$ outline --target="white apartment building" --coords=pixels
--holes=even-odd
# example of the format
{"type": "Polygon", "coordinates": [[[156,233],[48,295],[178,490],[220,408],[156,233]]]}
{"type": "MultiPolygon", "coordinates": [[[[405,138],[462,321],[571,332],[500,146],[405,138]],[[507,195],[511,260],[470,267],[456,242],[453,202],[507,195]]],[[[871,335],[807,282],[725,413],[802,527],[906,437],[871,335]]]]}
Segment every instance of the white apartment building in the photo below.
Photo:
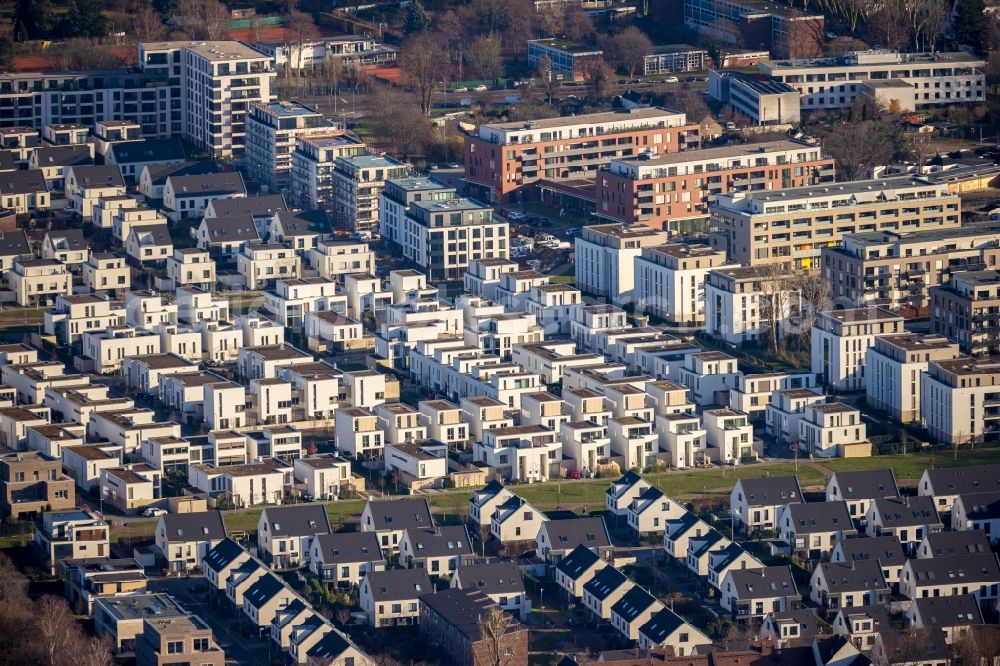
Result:
{"type": "Polygon", "coordinates": [[[163,189],[163,208],[168,218],[175,222],[203,217],[210,202],[220,199],[246,198],[246,187],[239,172],[224,172],[194,175],[169,175],[163,189]]]}
{"type": "Polygon", "coordinates": [[[415,202],[439,202],[456,199],[457,195],[455,187],[446,184],[432,177],[414,176],[387,180],[380,196],[379,207],[379,232],[381,236],[402,247],[404,243],[406,228],[406,216],[415,202]]]}
{"type": "Polygon", "coordinates": [[[747,341],[760,341],[771,336],[783,337],[791,318],[799,312],[802,306],[800,293],[781,278],[776,278],[760,267],[735,267],[711,270],[705,282],[705,312],[706,332],[729,343],[738,345],[747,341]]]}
{"type": "Polygon", "coordinates": [[[470,262],[469,268],[463,277],[463,292],[468,295],[486,298],[493,300],[495,296],[495,289],[500,283],[500,278],[503,274],[516,271],[518,263],[505,259],[481,259],[470,262]]]}
{"type": "Polygon", "coordinates": [[[14,293],[16,303],[23,307],[35,307],[53,302],[59,295],[70,295],[72,291],[72,276],[60,261],[45,259],[26,259],[16,258],[12,268],[7,273],[8,286],[14,293]]]}
{"type": "Polygon", "coordinates": [[[203,401],[204,421],[210,430],[223,430],[243,428],[249,424],[246,410],[248,401],[245,387],[234,382],[218,382],[204,385],[203,389],[204,395],[203,401]]]}
{"type": "Polygon", "coordinates": [[[570,331],[570,323],[573,319],[573,313],[582,303],[582,293],[573,286],[562,284],[542,284],[531,288],[524,303],[525,311],[536,320],[546,335],[567,335],[570,331]]]}
{"type": "Polygon", "coordinates": [[[315,248],[310,249],[306,257],[310,267],[317,271],[321,277],[339,282],[347,275],[358,273],[373,274],[375,270],[375,256],[366,242],[319,239],[315,248]]]}
{"type": "Polygon", "coordinates": [[[725,253],[703,245],[676,243],[644,248],[634,263],[636,308],[676,324],[696,324],[705,322],[705,281],[710,270],[734,266],[727,262],[725,253]]]}
{"type": "Polygon", "coordinates": [[[290,202],[294,205],[307,210],[321,209],[330,212],[334,210],[335,193],[334,186],[334,171],[336,160],[340,157],[354,157],[366,153],[366,147],[357,138],[339,131],[328,131],[321,134],[311,134],[297,136],[295,146],[291,159],[291,183],[290,202]]]}
{"type": "Polygon", "coordinates": [[[561,446],[554,432],[541,426],[527,425],[485,430],[481,441],[477,441],[474,446],[475,461],[491,466],[504,480],[524,482],[547,481],[550,477],[560,476],[561,446]]]}
{"type": "Polygon", "coordinates": [[[161,353],[161,342],[158,334],[127,326],[113,326],[100,331],[84,333],[82,339],[82,357],[93,360],[98,373],[107,374],[121,369],[124,357],[157,354],[161,353]]]}
{"type": "Polygon", "coordinates": [[[872,95],[887,83],[893,84],[891,97],[880,101],[891,102],[900,111],[912,111],[920,107],[960,103],[969,104],[982,102],[985,98],[984,60],[966,52],[903,53],[887,50],[852,51],[836,57],[801,60],[775,60],[760,62],[759,68],[774,80],[786,84],[799,92],[802,110],[850,108],[859,95],[872,95]]]}
{"type": "Polygon", "coordinates": [[[695,414],[668,414],[655,416],[655,430],[659,440],[659,448],[666,453],[668,464],[675,469],[680,469],[697,466],[704,463],[707,455],[706,442],[707,431],[703,428],[700,418],[695,414]]]}
{"type": "Polygon", "coordinates": [[[921,376],[921,416],[923,424],[934,441],[946,444],[962,444],[995,438],[1000,432],[1000,364],[988,359],[979,360],[968,357],[928,362],[928,369],[921,376]]]}
{"type": "Polygon", "coordinates": [[[818,313],[811,331],[811,370],[818,375],[820,382],[837,390],[864,390],[866,385],[866,359],[868,351],[874,344],[876,336],[904,333],[903,318],[881,307],[861,309],[835,310],[818,313]]]}
{"type": "Polygon", "coordinates": [[[632,300],[636,274],[635,261],[647,247],[655,247],[668,243],[668,233],[641,225],[606,224],[583,227],[581,233],[575,240],[575,259],[574,263],[577,287],[586,293],[614,299],[618,302],[627,303],[632,300]]]}
{"type": "Polygon", "coordinates": [[[192,286],[210,290],[216,285],[216,264],[207,251],[197,248],[174,248],[172,256],[166,259],[166,270],[168,279],[172,281],[174,288],[192,286]]]}
{"type": "Polygon", "coordinates": [[[120,246],[125,247],[134,227],[167,223],[167,218],[156,209],[145,206],[138,206],[134,207],[124,207],[117,210],[111,219],[110,227],[112,231],[112,236],[120,246]]]}
{"type": "Polygon", "coordinates": [[[70,203],[72,211],[78,215],[84,220],[92,220],[94,205],[102,198],[124,196],[126,192],[126,186],[119,167],[115,165],[82,165],[68,167],[66,175],[66,197],[70,203]]]}
{"type": "Polygon", "coordinates": [[[729,403],[730,407],[746,413],[752,421],[764,421],[768,404],[772,401],[772,394],[776,391],[801,388],[814,388],[816,384],[816,377],[813,373],[803,372],[744,373],[738,374],[736,387],[730,390],[729,403]]]}
{"type": "Polygon", "coordinates": [[[265,292],[264,308],[275,317],[276,322],[281,326],[297,329],[304,325],[306,314],[312,312],[331,312],[342,315],[347,311],[346,297],[338,294],[338,284],[329,278],[319,277],[309,278],[288,278],[276,280],[273,291],[265,292]]]}
{"type": "Polygon", "coordinates": [[[246,123],[251,102],[269,102],[271,81],[275,75],[270,57],[240,42],[232,41],[207,41],[203,42],[148,42],[139,44],[139,63],[143,71],[162,74],[165,78],[179,79],[181,95],[180,131],[188,139],[215,157],[228,157],[242,152],[246,142],[246,123]]]}
{"type": "Polygon", "coordinates": [[[333,214],[337,223],[357,231],[371,234],[378,230],[380,196],[386,181],[405,176],[410,166],[387,156],[358,155],[351,157],[338,157],[333,169],[334,199],[333,214]]]}
{"type": "Polygon", "coordinates": [[[203,355],[206,361],[218,363],[223,363],[236,360],[240,350],[245,344],[243,331],[238,327],[226,322],[210,321],[201,321],[196,323],[191,327],[201,335],[203,355]]]}
{"type": "Polygon", "coordinates": [[[277,377],[279,367],[307,364],[312,364],[314,360],[312,354],[300,350],[289,344],[281,343],[281,344],[256,347],[241,347],[238,352],[237,367],[238,373],[246,380],[269,378],[277,377]]]}
{"type": "Polygon", "coordinates": [[[82,268],[84,285],[92,292],[99,295],[120,296],[131,288],[131,269],[127,266],[124,258],[114,253],[92,253],[82,268]]]}
{"type": "Polygon", "coordinates": [[[383,457],[385,440],[383,432],[378,425],[378,419],[373,413],[366,409],[358,407],[346,407],[335,410],[335,433],[338,450],[347,454],[354,458],[378,459],[383,457]]]}
{"type": "Polygon", "coordinates": [[[895,420],[902,423],[921,422],[921,389],[923,382],[922,374],[928,370],[928,362],[955,359],[961,355],[959,345],[937,335],[904,334],[877,337],[873,346],[868,350],[866,360],[866,399],[868,406],[885,412],[895,420]]]}
{"type": "Polygon", "coordinates": [[[244,278],[246,288],[250,290],[272,289],[278,280],[292,279],[300,277],[301,271],[301,260],[297,253],[284,245],[265,243],[259,244],[249,243],[244,246],[236,256],[237,264],[237,270],[244,278]]]}
{"type": "Polygon", "coordinates": [[[721,464],[735,465],[755,459],[758,452],[755,447],[753,428],[746,414],[728,408],[706,410],[702,415],[708,448],[708,455],[712,461],[721,464]]]}
{"type": "Polygon", "coordinates": [[[765,425],[767,434],[780,442],[791,444],[799,441],[800,433],[799,423],[809,406],[825,402],[826,396],[806,388],[777,389],[771,393],[765,414],[765,425]]]}
{"type": "Polygon", "coordinates": [[[798,421],[799,429],[798,445],[802,451],[817,457],[852,457],[871,454],[871,446],[867,439],[867,428],[861,418],[860,411],[840,402],[813,403],[805,407],[802,416],[798,421]]]}
{"type": "Polygon", "coordinates": [[[54,336],[60,345],[73,345],[81,339],[83,334],[89,331],[105,330],[110,327],[125,325],[125,308],[113,305],[109,300],[91,294],[81,295],[63,295],[57,296],[55,307],[44,314],[44,330],[46,334],[54,336]]]}
{"type": "Polygon", "coordinates": [[[335,411],[339,405],[340,391],[340,372],[332,365],[322,362],[296,364],[277,368],[278,377],[291,383],[294,391],[294,396],[298,398],[294,413],[298,419],[313,420],[332,420],[335,416],[335,411]],[[301,409],[301,416],[297,415],[301,409]]]}
{"type": "Polygon", "coordinates": [[[246,118],[245,133],[245,160],[252,174],[269,192],[287,191],[291,184],[292,157],[297,137],[313,134],[328,134],[332,128],[330,122],[318,111],[296,101],[265,101],[251,103],[246,118]]]}
{"type": "Polygon", "coordinates": [[[677,370],[677,382],[689,389],[693,402],[700,406],[715,404],[727,404],[729,392],[736,386],[739,373],[737,359],[722,352],[703,352],[685,355],[683,367],[677,370]]]}

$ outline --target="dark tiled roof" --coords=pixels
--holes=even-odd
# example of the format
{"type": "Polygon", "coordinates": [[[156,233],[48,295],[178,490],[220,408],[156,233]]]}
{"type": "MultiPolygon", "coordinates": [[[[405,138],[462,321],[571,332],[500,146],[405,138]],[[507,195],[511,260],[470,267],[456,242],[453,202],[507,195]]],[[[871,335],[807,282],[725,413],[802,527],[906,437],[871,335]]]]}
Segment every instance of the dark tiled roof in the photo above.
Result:
{"type": "Polygon", "coordinates": [[[425,569],[395,569],[383,571],[372,571],[367,573],[367,577],[372,596],[375,601],[399,601],[417,598],[435,589],[434,588],[425,569]]]}
{"type": "Polygon", "coordinates": [[[165,162],[170,161],[183,162],[185,158],[185,153],[182,142],[178,139],[169,138],[167,139],[147,139],[113,144],[110,149],[115,163],[120,164],[125,164],[151,162],[165,162]]]}
{"type": "MultiPolygon", "coordinates": [[[[23,230],[14,231],[0,232],[0,256],[32,255],[32,250],[27,235],[23,230]]],[[[0,192],[2,192],[2,180],[4,174],[0,174],[0,192]]]]}
{"type": "Polygon", "coordinates": [[[456,526],[444,526],[432,528],[407,528],[406,533],[412,548],[414,557],[440,557],[447,556],[468,555],[473,553],[472,547],[467,528],[463,525],[456,526]]]}
{"type": "Polygon", "coordinates": [[[40,147],[35,149],[35,159],[40,168],[44,167],[90,165],[94,163],[89,147],[85,145],[73,145],[71,146],[62,146],[40,147]]]}
{"type": "Polygon", "coordinates": [[[93,187],[97,188],[106,187],[125,187],[124,180],[120,168],[116,165],[84,165],[72,167],[73,175],[78,184],[84,187],[93,187]]]}
{"type": "Polygon", "coordinates": [[[803,501],[801,490],[796,476],[784,476],[749,479],[742,479],[738,482],[748,506],[767,506],[799,502],[803,501]]]}
{"type": "Polygon", "coordinates": [[[167,179],[167,184],[171,185],[176,196],[196,195],[201,196],[216,194],[246,193],[245,186],[240,175],[235,172],[224,172],[222,173],[208,173],[196,175],[170,175],[167,179]]]}
{"type": "Polygon", "coordinates": [[[788,505],[782,518],[783,524],[786,516],[790,519],[791,527],[796,535],[842,531],[851,531],[855,530],[846,502],[842,501],[829,502],[796,503],[788,505]]]}
{"type": "Polygon", "coordinates": [[[394,500],[368,501],[368,505],[372,518],[372,523],[371,527],[375,530],[401,530],[433,526],[433,521],[427,499],[402,499],[394,500]]]}
{"type": "Polygon", "coordinates": [[[209,243],[237,241],[255,241],[260,239],[252,218],[248,215],[239,215],[211,218],[204,218],[202,222],[205,226],[209,243]]]}
{"type": "Polygon", "coordinates": [[[879,516],[882,526],[887,528],[930,525],[940,525],[941,523],[932,496],[908,496],[895,498],[880,498],[873,501],[873,510],[879,516]]]}
{"type": "Polygon", "coordinates": [[[202,512],[184,513],[169,513],[161,518],[164,524],[166,534],[168,541],[196,541],[219,540],[225,539],[226,535],[221,512],[216,510],[202,512]]]}
{"type": "Polygon", "coordinates": [[[324,506],[320,504],[301,504],[295,505],[264,508],[261,519],[267,525],[272,537],[299,537],[331,533],[330,524],[324,506]]]}
{"type": "Polygon", "coordinates": [[[898,496],[899,492],[893,471],[888,469],[841,472],[834,472],[833,479],[837,482],[840,489],[841,499],[872,499],[876,498],[898,496]]]}
{"type": "Polygon", "coordinates": [[[475,589],[487,594],[519,594],[525,591],[524,579],[521,571],[515,563],[510,561],[502,561],[489,563],[460,565],[455,575],[461,583],[462,589],[475,589]]]}
{"type": "Polygon", "coordinates": [[[0,172],[0,194],[8,195],[25,194],[40,192],[47,192],[47,187],[42,172],[38,170],[23,170],[21,171],[12,171],[0,172]]]}
{"type": "Polygon", "coordinates": [[[211,202],[213,211],[217,217],[250,216],[272,215],[280,211],[287,211],[287,206],[282,195],[265,195],[232,199],[216,199],[211,202]]]}
{"type": "Polygon", "coordinates": [[[573,550],[560,560],[556,568],[561,572],[572,580],[576,580],[585,572],[601,560],[599,555],[587,547],[581,544],[576,546],[573,550]]]}
{"type": "Polygon", "coordinates": [[[339,631],[331,628],[311,649],[307,651],[307,656],[311,656],[324,659],[326,663],[331,663],[340,655],[350,648],[350,644],[339,631]]]}
{"type": "Polygon", "coordinates": [[[303,211],[292,213],[283,210],[277,212],[276,217],[282,228],[285,236],[291,236],[321,234],[329,234],[332,230],[326,212],[321,210],[303,211]]]}
{"type": "Polygon", "coordinates": [[[673,633],[679,628],[685,625],[685,620],[668,608],[664,607],[657,612],[643,625],[639,628],[639,632],[648,638],[653,644],[658,645],[662,644],[673,633]]]}
{"type": "Polygon", "coordinates": [[[731,581],[734,587],[735,597],[740,600],[779,597],[796,596],[798,593],[790,567],[786,566],[771,566],[758,569],[736,569],[730,572],[731,581]]]}
{"type": "Polygon", "coordinates": [[[930,550],[932,557],[950,557],[991,552],[989,541],[986,535],[981,530],[967,530],[963,531],[946,531],[929,533],[925,536],[925,540],[930,550]]]}
{"type": "Polygon", "coordinates": [[[945,468],[935,468],[925,470],[925,474],[930,483],[930,490],[936,495],[953,495],[1000,490],[1000,464],[971,467],[945,468]]]}
{"type": "Polygon", "coordinates": [[[260,608],[271,599],[280,593],[286,586],[282,580],[272,573],[267,573],[261,577],[246,590],[244,597],[253,607],[260,608]]]}
{"type": "Polygon", "coordinates": [[[605,599],[613,592],[628,583],[628,578],[614,566],[606,566],[595,574],[593,578],[584,585],[584,591],[599,600],[605,599]]]}
{"type": "Polygon", "coordinates": [[[941,585],[961,583],[965,584],[970,583],[993,582],[1000,580],[1000,567],[997,562],[997,557],[992,553],[950,557],[917,559],[909,560],[908,565],[913,574],[916,585],[941,585]]]}
{"type": "Polygon", "coordinates": [[[206,554],[203,559],[206,565],[217,572],[221,571],[227,566],[238,558],[245,551],[240,545],[231,539],[227,538],[221,541],[206,554]]]}
{"type": "Polygon", "coordinates": [[[602,548],[611,546],[610,538],[602,516],[569,519],[551,520],[545,522],[542,527],[548,535],[551,549],[569,550],[580,544],[590,548],[602,548]]]}
{"type": "Polygon", "coordinates": [[[327,565],[360,562],[380,562],[383,558],[376,533],[370,532],[337,532],[330,534],[321,534],[317,539],[323,562],[327,565]]]}
{"type": "Polygon", "coordinates": [[[819,565],[829,590],[834,593],[883,590],[887,588],[879,563],[872,560],[865,560],[846,563],[838,563],[824,562],[819,565]]]}
{"type": "Polygon", "coordinates": [[[905,563],[906,557],[900,542],[895,536],[886,535],[884,536],[850,538],[838,541],[838,546],[841,550],[846,562],[870,560],[879,562],[883,565],[896,565],[901,566],[905,563]]]}
{"type": "Polygon", "coordinates": [[[644,589],[638,586],[635,586],[625,593],[621,599],[612,606],[611,612],[617,615],[627,621],[630,622],[637,617],[644,611],[657,603],[656,599],[644,589]]]}
{"type": "Polygon", "coordinates": [[[983,620],[979,605],[974,595],[970,594],[941,597],[918,598],[913,601],[916,605],[920,617],[927,626],[949,627],[976,624],[982,624],[983,620]]]}
{"type": "MultiPolygon", "coordinates": [[[[425,606],[464,636],[471,642],[477,642],[483,637],[480,622],[481,617],[496,605],[488,596],[476,590],[466,590],[451,588],[440,592],[420,596],[420,603],[425,606]]],[[[523,629],[523,625],[514,620],[507,629],[507,633],[523,629]]]]}
{"type": "Polygon", "coordinates": [[[1000,491],[975,493],[962,494],[960,497],[967,518],[975,520],[993,520],[1000,516],[1000,491]]]}
{"type": "Polygon", "coordinates": [[[160,165],[148,165],[144,170],[148,171],[152,185],[163,185],[170,176],[190,176],[213,173],[218,173],[218,166],[212,161],[199,161],[160,165]]]}
{"type": "Polygon", "coordinates": [[[82,229],[72,228],[74,229],[53,230],[49,230],[46,235],[55,243],[63,241],[68,245],[69,249],[79,250],[88,247],[88,243],[83,234],[82,229]]]}

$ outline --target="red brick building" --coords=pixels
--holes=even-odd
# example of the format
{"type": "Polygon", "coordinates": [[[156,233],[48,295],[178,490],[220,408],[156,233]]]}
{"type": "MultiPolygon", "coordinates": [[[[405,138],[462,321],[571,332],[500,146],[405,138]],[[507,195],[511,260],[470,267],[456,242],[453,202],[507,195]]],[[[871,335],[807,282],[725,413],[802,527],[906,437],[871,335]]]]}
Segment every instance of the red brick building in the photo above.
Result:
{"type": "Polygon", "coordinates": [[[489,203],[511,203],[537,199],[536,185],[543,181],[556,182],[593,178],[599,169],[615,159],[637,155],[645,151],[657,154],[674,153],[698,145],[698,125],[687,121],[685,114],[661,108],[639,108],[628,111],[600,113],[513,123],[485,124],[465,136],[465,179],[470,196],[489,203]]]}
{"type": "Polygon", "coordinates": [[[783,140],[764,143],[754,143],[655,156],[642,156],[612,161],[608,167],[599,172],[595,185],[597,212],[601,217],[630,224],[640,223],[658,229],[669,230],[672,223],[687,219],[707,217],[709,205],[718,194],[736,191],[772,190],[809,185],[834,179],[834,159],[823,155],[819,144],[793,140],[783,140]]]}
{"type": "MultiPolygon", "coordinates": [[[[455,666],[486,666],[492,662],[490,656],[492,649],[482,635],[479,619],[498,606],[487,596],[478,590],[466,590],[452,588],[440,592],[423,595],[420,599],[420,631],[431,645],[439,647],[455,666]]],[[[510,664],[528,664],[528,628],[513,619],[499,647],[510,659],[510,664]]]]}

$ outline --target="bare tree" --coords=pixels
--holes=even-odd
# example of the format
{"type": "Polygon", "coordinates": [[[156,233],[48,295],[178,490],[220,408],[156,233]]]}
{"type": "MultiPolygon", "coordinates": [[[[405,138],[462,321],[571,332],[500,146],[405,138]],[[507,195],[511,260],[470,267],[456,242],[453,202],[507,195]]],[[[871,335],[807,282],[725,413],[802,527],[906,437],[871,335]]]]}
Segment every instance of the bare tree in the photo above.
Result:
{"type": "Polygon", "coordinates": [[[36,624],[38,635],[47,652],[49,666],[61,666],[66,655],[74,654],[73,645],[80,629],[73,616],[65,599],[55,597],[47,594],[37,603],[36,624]]]}
{"type": "Polygon", "coordinates": [[[528,0],[506,0],[504,7],[504,18],[502,36],[504,45],[511,49],[515,56],[519,56],[525,47],[527,40],[531,38],[535,27],[536,14],[533,4],[528,0]]]}
{"type": "Polygon", "coordinates": [[[74,653],[75,663],[76,666],[111,666],[114,662],[112,655],[112,641],[109,635],[106,634],[98,638],[81,637],[80,645],[74,653]]]}
{"type": "Polygon", "coordinates": [[[309,14],[298,11],[292,11],[286,19],[287,30],[293,35],[296,48],[297,58],[296,69],[301,71],[302,67],[303,50],[305,42],[316,37],[318,34],[315,24],[312,18],[309,14]]]}
{"type": "Polygon", "coordinates": [[[537,28],[543,36],[554,36],[561,33],[564,23],[565,5],[561,4],[554,4],[546,7],[542,10],[538,12],[536,23],[537,28]]]}
{"type": "Polygon", "coordinates": [[[542,89],[545,95],[545,100],[547,104],[551,104],[559,83],[554,74],[551,60],[547,55],[543,55],[538,61],[537,68],[537,73],[541,83],[542,89]]]}
{"type": "Polygon", "coordinates": [[[377,87],[372,93],[372,119],[376,135],[382,140],[389,151],[405,160],[423,154],[429,140],[433,135],[433,128],[428,118],[408,94],[389,87],[377,87]]]}
{"type": "Polygon", "coordinates": [[[429,115],[431,110],[433,91],[446,75],[446,57],[438,41],[433,35],[422,33],[410,38],[401,46],[399,59],[402,71],[407,82],[416,93],[418,97],[420,108],[425,115],[429,115]]]}
{"type": "Polygon", "coordinates": [[[645,57],[651,53],[653,48],[651,41],[643,32],[634,26],[630,26],[611,38],[608,43],[612,46],[615,60],[612,64],[625,69],[630,79],[634,77],[636,70],[643,70],[645,57]]]}
{"type": "Polygon", "coordinates": [[[155,11],[151,5],[147,2],[135,13],[131,17],[131,25],[137,40],[141,42],[150,42],[162,39],[166,32],[166,28],[159,13],[155,11]]]}
{"type": "Polygon", "coordinates": [[[477,659],[477,666],[508,666],[514,663],[515,653],[515,641],[510,634],[515,622],[513,618],[494,604],[486,613],[482,614],[479,620],[479,626],[482,639],[485,646],[485,658],[477,659]]]}
{"type": "Polygon", "coordinates": [[[496,80],[501,77],[503,70],[501,47],[501,40],[497,34],[493,33],[479,38],[470,43],[465,52],[465,56],[472,75],[477,78],[484,80],[496,80]]]}
{"type": "Polygon", "coordinates": [[[583,8],[581,4],[567,4],[563,13],[562,22],[562,28],[563,34],[571,40],[580,41],[588,41],[594,38],[595,32],[595,28],[593,22],[590,17],[583,8]]]}
{"type": "Polygon", "coordinates": [[[890,161],[895,153],[894,138],[897,132],[891,120],[883,116],[863,119],[842,120],[825,127],[817,126],[815,132],[821,140],[826,151],[835,159],[839,180],[858,180],[866,177],[872,167],[890,161]]]}
{"type": "Polygon", "coordinates": [[[699,122],[710,114],[710,110],[704,99],[704,96],[694,89],[685,87],[677,91],[669,100],[669,105],[685,113],[689,122],[699,122]]]}
{"type": "Polygon", "coordinates": [[[231,15],[226,6],[216,0],[203,0],[203,16],[204,26],[210,40],[217,40],[222,39],[225,35],[231,22],[231,15]]]}
{"type": "Polygon", "coordinates": [[[608,64],[601,60],[595,60],[589,64],[584,74],[590,89],[593,101],[598,102],[606,95],[609,87],[614,77],[613,72],[608,64]]]}

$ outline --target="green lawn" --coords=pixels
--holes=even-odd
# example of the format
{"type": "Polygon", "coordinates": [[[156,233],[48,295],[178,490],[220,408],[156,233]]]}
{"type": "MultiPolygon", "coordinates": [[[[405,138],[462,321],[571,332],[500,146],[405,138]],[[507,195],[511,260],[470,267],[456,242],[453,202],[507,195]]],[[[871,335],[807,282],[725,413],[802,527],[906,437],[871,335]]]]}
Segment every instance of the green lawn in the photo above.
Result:
{"type": "MultiPolygon", "coordinates": [[[[825,486],[826,475],[822,472],[851,471],[890,467],[901,485],[914,485],[931,462],[937,467],[972,466],[1000,463],[1000,448],[958,451],[957,457],[952,451],[817,461],[800,461],[797,474],[803,487],[807,489],[819,489],[825,486]]],[[[729,469],[716,469],[682,472],[665,472],[643,475],[646,479],[669,496],[698,502],[707,496],[717,501],[728,494],[738,479],[760,477],[766,474],[777,476],[796,474],[794,463],[743,465],[729,469]]],[[[608,479],[587,479],[512,486],[514,491],[541,510],[566,509],[581,512],[585,509],[589,512],[604,510],[608,479]]],[[[444,522],[453,523],[465,518],[471,490],[456,489],[427,496],[435,513],[440,514],[444,522]]],[[[332,524],[357,523],[364,506],[363,499],[326,503],[326,510],[332,524]]],[[[228,532],[253,532],[256,528],[261,508],[225,511],[224,519],[228,532]]],[[[139,520],[126,527],[114,523],[111,537],[152,538],[156,520],[139,520]]]]}

